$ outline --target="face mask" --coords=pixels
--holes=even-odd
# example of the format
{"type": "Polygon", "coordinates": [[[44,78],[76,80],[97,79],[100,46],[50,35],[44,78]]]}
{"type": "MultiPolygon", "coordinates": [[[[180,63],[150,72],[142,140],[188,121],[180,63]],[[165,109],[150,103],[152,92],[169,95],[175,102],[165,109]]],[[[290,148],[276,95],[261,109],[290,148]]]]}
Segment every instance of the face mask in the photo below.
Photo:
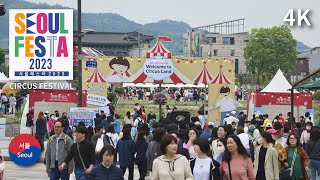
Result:
{"type": "Polygon", "coordinates": [[[51,115],[51,119],[54,119],[56,117],[52,116],[51,115]]]}
{"type": "Polygon", "coordinates": [[[105,133],[105,130],[103,130],[103,133],[105,133]]]}
{"type": "Polygon", "coordinates": [[[225,151],[225,147],[224,146],[221,146],[217,147],[217,149],[219,153],[223,153],[225,151]]]}

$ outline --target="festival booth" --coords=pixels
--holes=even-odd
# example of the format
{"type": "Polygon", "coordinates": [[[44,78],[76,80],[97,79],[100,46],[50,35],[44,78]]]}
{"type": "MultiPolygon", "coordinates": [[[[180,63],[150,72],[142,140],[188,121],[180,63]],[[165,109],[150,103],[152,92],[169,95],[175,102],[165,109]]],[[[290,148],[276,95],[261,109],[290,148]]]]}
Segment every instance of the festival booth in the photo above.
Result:
{"type": "MultiPolygon", "coordinates": [[[[279,69],[275,76],[267,86],[260,92],[251,93],[248,100],[247,110],[248,119],[252,119],[252,118],[255,113],[268,114],[270,119],[272,119],[280,113],[282,113],[285,118],[287,113],[291,111],[291,94],[290,90],[292,86],[290,84],[285,77],[280,69],[279,69]]],[[[297,120],[299,116],[303,116],[305,112],[310,112],[311,116],[313,116],[314,112],[312,108],[312,93],[301,93],[295,90],[294,93],[294,116],[297,120]]]]}

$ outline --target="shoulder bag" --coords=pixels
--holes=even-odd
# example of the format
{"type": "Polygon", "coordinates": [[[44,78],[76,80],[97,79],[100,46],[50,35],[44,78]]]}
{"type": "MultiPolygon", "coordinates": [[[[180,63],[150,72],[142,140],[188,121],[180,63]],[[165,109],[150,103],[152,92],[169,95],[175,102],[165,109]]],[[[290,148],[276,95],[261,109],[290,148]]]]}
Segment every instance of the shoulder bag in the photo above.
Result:
{"type": "Polygon", "coordinates": [[[85,171],[87,169],[84,162],[80,152],[79,147],[80,146],[78,142],[77,143],[77,150],[82,164],[85,171]]]}
{"type": "Polygon", "coordinates": [[[228,168],[229,172],[230,180],[232,180],[232,176],[231,172],[230,161],[228,161],[228,168]]]}
{"type": "Polygon", "coordinates": [[[100,138],[97,139],[96,148],[95,146],[95,151],[96,153],[100,153],[100,152],[104,146],[104,142],[103,141],[104,135],[102,134],[100,138]]]}

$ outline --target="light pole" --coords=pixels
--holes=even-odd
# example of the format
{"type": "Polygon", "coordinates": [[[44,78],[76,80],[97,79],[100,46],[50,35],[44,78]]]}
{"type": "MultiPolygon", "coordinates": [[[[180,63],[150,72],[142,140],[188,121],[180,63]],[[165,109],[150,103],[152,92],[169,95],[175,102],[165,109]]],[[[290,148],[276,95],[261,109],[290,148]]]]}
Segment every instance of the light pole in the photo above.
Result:
{"type": "Polygon", "coordinates": [[[81,26],[81,0],[78,0],[78,107],[82,107],[82,60],[82,45],[81,26]]]}
{"type": "Polygon", "coordinates": [[[84,36],[84,34],[88,34],[93,32],[95,31],[91,29],[87,29],[81,30],[81,0],[78,0],[78,32],[74,36],[78,38],[78,43],[77,41],[78,47],[78,107],[81,107],[82,105],[82,62],[83,58],[82,53],[82,39],[84,36]]]}

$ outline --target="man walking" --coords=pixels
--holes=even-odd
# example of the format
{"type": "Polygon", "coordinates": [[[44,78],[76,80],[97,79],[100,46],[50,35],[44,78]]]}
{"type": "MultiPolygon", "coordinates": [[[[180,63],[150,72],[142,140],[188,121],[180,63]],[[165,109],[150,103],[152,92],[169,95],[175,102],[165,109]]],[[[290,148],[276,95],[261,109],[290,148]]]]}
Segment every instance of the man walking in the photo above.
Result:
{"type": "Polygon", "coordinates": [[[70,164],[62,169],[64,170],[59,171],[58,167],[62,164],[66,157],[73,143],[73,140],[67,135],[63,132],[63,126],[62,122],[58,120],[58,121],[55,122],[54,126],[54,130],[55,134],[49,138],[48,145],[47,143],[46,160],[46,171],[50,176],[50,180],[59,180],[61,177],[61,180],[69,180],[70,175],[73,171],[73,162],[69,163],[70,164]]]}
{"type": "Polygon", "coordinates": [[[88,180],[88,175],[90,174],[93,167],[95,163],[95,150],[90,142],[85,139],[85,135],[87,134],[87,128],[84,126],[79,126],[76,131],[76,138],[78,142],[73,144],[66,158],[60,167],[59,168],[61,172],[69,162],[74,158],[75,166],[75,175],[77,180],[88,180]]]}

